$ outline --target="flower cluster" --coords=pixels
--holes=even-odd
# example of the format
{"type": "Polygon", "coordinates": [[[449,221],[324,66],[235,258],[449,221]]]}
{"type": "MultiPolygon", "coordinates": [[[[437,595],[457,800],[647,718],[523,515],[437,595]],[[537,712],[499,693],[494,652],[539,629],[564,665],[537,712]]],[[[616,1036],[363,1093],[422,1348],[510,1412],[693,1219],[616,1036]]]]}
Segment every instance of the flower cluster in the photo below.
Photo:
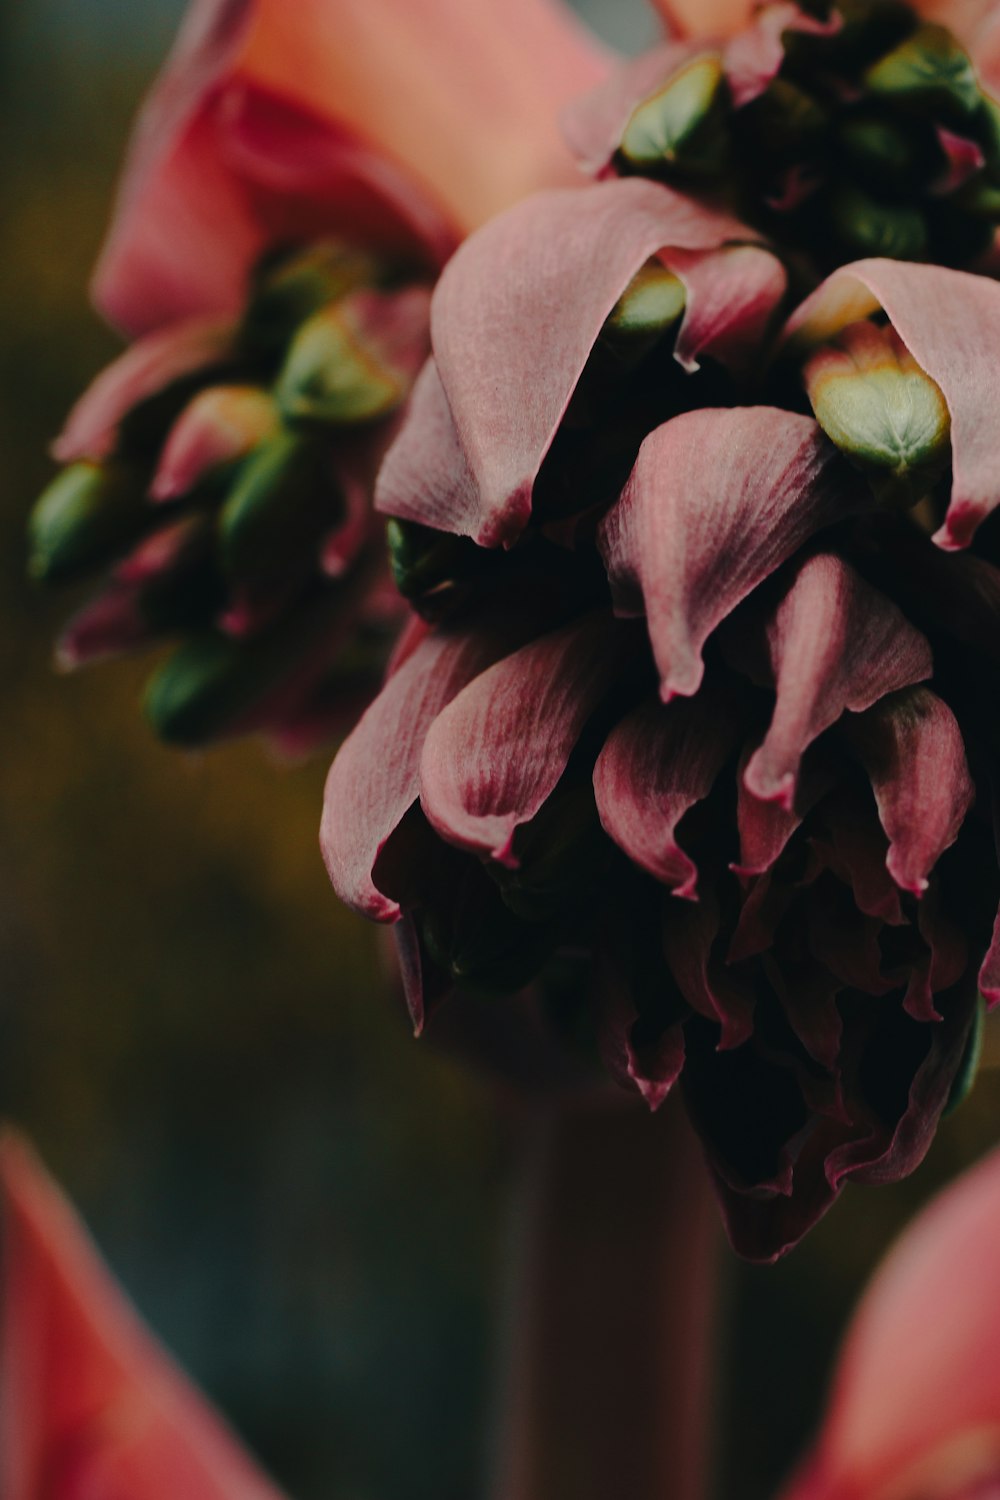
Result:
{"type": "Polygon", "coordinates": [[[432,353],[378,481],[397,581],[420,616],[401,641],[386,686],[333,763],[321,837],[333,885],[352,906],[395,927],[414,1021],[457,988],[548,991],[548,975],[575,965],[576,1003],[552,1006],[554,1025],[655,1107],[677,1083],[705,1144],[735,1246],[753,1258],[771,1258],[795,1244],[849,1180],[892,1181],[920,1162],[942,1113],[961,1093],[975,1057],[978,998],[1000,999],[1000,943],[993,935],[1000,889],[990,797],[996,758],[1000,571],[993,511],[1000,503],[996,385],[1000,283],[964,268],[987,244],[970,221],[990,224],[995,113],[957,42],[904,6],[843,2],[823,7],[768,6],[730,43],[669,56],[641,60],[573,111],[570,132],[593,166],[629,169],[591,186],[543,193],[513,208],[465,242],[448,265],[431,300],[432,353]],[[856,207],[875,179],[877,146],[904,139],[921,161],[876,203],[927,231],[907,240],[856,207]],[[808,94],[825,116],[821,138],[786,128],[808,94]]]}
{"type": "Polygon", "coordinates": [[[530,190],[568,177],[573,164],[554,127],[554,105],[602,76],[605,61],[585,33],[546,0],[516,0],[515,6],[441,4],[433,29],[418,25],[399,0],[357,8],[322,2],[289,8],[282,0],[196,0],[162,76],[142,113],[94,288],[98,308],[135,340],[80,400],[54,450],[64,468],[38,502],[30,522],[30,568],[39,580],[71,583],[100,573],[102,589],[68,624],[57,651],[65,667],[180,636],[182,645],[157,668],[146,693],[147,713],[161,737],[187,746],[254,730],[295,751],[346,728],[377,686],[402,609],[385,563],[384,524],[371,510],[374,476],[428,347],[427,310],[432,278],[463,232],[530,190]]]}

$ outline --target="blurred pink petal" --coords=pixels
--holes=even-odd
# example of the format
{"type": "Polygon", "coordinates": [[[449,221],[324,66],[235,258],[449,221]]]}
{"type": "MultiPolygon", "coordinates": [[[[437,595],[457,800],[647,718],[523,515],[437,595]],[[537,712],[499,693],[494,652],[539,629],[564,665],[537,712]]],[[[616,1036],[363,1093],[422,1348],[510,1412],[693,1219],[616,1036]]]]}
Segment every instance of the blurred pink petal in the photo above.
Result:
{"type": "Polygon", "coordinates": [[[569,161],[553,121],[558,104],[603,75],[605,58],[558,0],[303,0],[196,0],[165,69],[140,118],[114,222],[95,278],[96,301],[111,319],[134,332],[192,311],[232,311],[248,267],[268,242],[345,230],[356,241],[421,244],[440,259],[454,231],[465,231],[537,186],[569,177],[569,161]]]}
{"type": "Polygon", "coordinates": [[[557,784],[586,722],[621,673],[636,644],[631,632],[607,613],[588,616],[528,644],[478,676],[441,713],[427,735],[421,761],[421,804],[431,825],[454,846],[487,855],[512,868],[518,864],[512,845],[516,828],[534,817],[557,784]]]}
{"type": "Polygon", "coordinates": [[[784,1494],[786,1500],[880,1500],[911,1495],[946,1500],[961,1494],[988,1496],[1000,1470],[1000,1285],[996,1273],[997,1244],[1000,1239],[1000,1152],[995,1151],[934,1200],[900,1238],[871,1283],[852,1322],[839,1360],[829,1410],[814,1453],[784,1494]]]}
{"type": "Polygon", "coordinates": [[[687,36],[718,36],[735,31],[747,24],[756,5],[756,0],[652,0],[669,27],[687,36]]]}
{"type": "Polygon", "coordinates": [[[80,459],[100,460],[108,457],[114,446],[120,422],[134,406],[180,379],[224,361],[231,349],[231,330],[223,324],[198,320],[180,323],[141,338],[102,371],[71,409],[63,430],[52,446],[53,458],[64,464],[80,459]]]}
{"type": "Polygon", "coordinates": [[[770,408],[741,408],[733,410],[702,410],[681,415],[661,426],[645,440],[621,499],[601,525],[600,541],[618,611],[627,614],[645,613],[664,700],[696,692],[703,678],[702,647],[719,622],[813,533],[857,509],[858,483],[844,473],[834,452],[811,419],[770,408]]]}
{"type": "Polygon", "coordinates": [[[9,1131],[0,1138],[0,1202],[3,1212],[2,1344],[0,1348],[0,1491],[6,1500],[184,1500],[280,1500],[280,1496],[209,1405],[150,1335],[113,1281],[73,1211],[26,1144],[9,1131]]]}
{"type": "Polygon", "coordinates": [[[767,735],[750,760],[745,773],[746,787],[759,799],[776,801],[791,810],[800,760],[806,748],[847,710],[857,713],[887,694],[930,677],[933,667],[930,645],[893,603],[862,580],[848,565],[832,555],[820,554],[806,561],[766,627],[767,643],[777,700],[767,735]]]}
{"type": "Polygon", "coordinates": [[[1000,339],[1000,283],[982,276],[935,266],[876,259],[856,262],[833,273],[797,310],[786,327],[786,337],[818,342],[881,306],[914,359],[940,387],[951,413],[952,488],[947,517],[933,540],[948,550],[967,546],[980,523],[1000,504],[1000,470],[995,459],[1000,443],[1000,373],[995,356],[1000,339]]]}

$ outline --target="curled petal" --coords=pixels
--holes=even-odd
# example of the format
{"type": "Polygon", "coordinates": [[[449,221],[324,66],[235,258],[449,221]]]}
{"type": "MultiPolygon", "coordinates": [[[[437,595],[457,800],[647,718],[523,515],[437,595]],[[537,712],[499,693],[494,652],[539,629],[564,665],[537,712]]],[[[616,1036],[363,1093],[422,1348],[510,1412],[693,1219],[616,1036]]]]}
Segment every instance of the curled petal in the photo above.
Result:
{"type": "Polygon", "coordinates": [[[480,505],[476,483],[458,436],[435,360],[429,359],[416,380],[400,435],[390,448],[378,476],[375,493],[377,510],[390,515],[413,520],[439,531],[464,531],[467,526],[466,517],[476,517],[480,505]]]}
{"type": "Polygon", "coordinates": [[[715,947],[720,931],[720,915],[714,891],[709,885],[697,903],[671,903],[664,927],[664,951],[673,976],[686,1001],[697,1012],[718,1024],[720,1029],[718,1047],[722,1051],[739,1048],[752,1034],[754,998],[751,988],[723,962],[715,947]]]}
{"type": "Polygon", "coordinates": [[[726,615],[816,531],[858,508],[858,488],[812,420],[770,408],[692,411],[665,423],[646,439],[622,497],[601,525],[600,540],[618,612],[646,615],[664,699],[696,693],[703,675],[701,652],[707,638],[726,615]]]}
{"type": "Polygon", "coordinates": [[[708,796],[723,765],[735,746],[738,727],[735,713],[728,712],[720,694],[701,693],[692,700],[665,707],[654,700],[631,712],[610,734],[595,764],[594,785],[599,815],[605,830],[633,861],[670,887],[676,896],[696,901],[698,869],[676,840],[676,827],[686,812],[708,796]]]}
{"type": "Polygon", "coordinates": [[[0,1488],[6,1500],[66,1500],[87,1495],[114,1500],[280,1500],[279,1492],[259,1471],[218,1416],[154,1340],[117,1288],[72,1210],[28,1147],[9,1131],[0,1138],[0,1202],[3,1212],[3,1319],[0,1352],[0,1488]]]}
{"type": "Polygon", "coordinates": [[[659,257],[683,283],[687,295],[685,315],[675,344],[675,357],[687,372],[698,368],[700,354],[706,354],[741,375],[749,362],[760,359],[760,348],[775,311],[785,294],[788,276],[779,260],[761,246],[737,245],[714,252],[666,251],[659,257]]]}
{"type": "Polygon", "coordinates": [[[1000,379],[994,354],[1000,339],[1000,285],[989,278],[940,267],[874,259],[861,261],[836,271],[800,306],[787,325],[785,337],[797,344],[823,340],[881,306],[912,356],[941,389],[951,414],[952,486],[948,515],[933,539],[947,551],[967,546],[981,522],[1000,504],[1000,480],[996,457],[1000,441],[1000,379]]]}
{"type": "Polygon", "coordinates": [[[454,846],[490,856],[513,869],[518,863],[512,844],[516,828],[533,818],[558,783],[585,724],[623,669],[636,644],[631,631],[603,613],[590,616],[532,642],[475,678],[438,716],[425,741],[420,768],[421,802],[427,819],[454,846]]]}
{"type": "Polygon", "coordinates": [[[954,843],[976,793],[968,768],[961,731],[951,709],[926,688],[911,688],[885,698],[844,728],[860,756],[871,781],[882,826],[891,843],[885,863],[897,886],[918,896],[927,889],[928,876],[941,854],[954,843]]]}
{"type": "Polygon", "coordinates": [[[738,108],[758,98],[773,81],[785,59],[784,37],[789,32],[802,32],[828,36],[840,29],[841,22],[835,11],[827,21],[809,15],[793,3],[773,3],[763,6],[753,23],[738,32],[727,45],[724,56],[726,74],[734,107],[738,108]]]}
{"type": "Polygon", "coordinates": [[[768,652],[777,698],[768,733],[744,772],[747,787],[758,799],[778,801],[786,810],[792,807],[800,760],[805,748],[846,711],[861,712],[886,694],[930,677],[933,667],[930,646],[893,603],[863,581],[855,571],[833,555],[818,554],[803,564],[766,628],[768,652]]]}
{"type": "Polygon", "coordinates": [[[105,368],[73,406],[62,432],[52,446],[53,457],[63,464],[83,459],[101,461],[113,451],[121,421],[133,407],[180,379],[224,362],[231,350],[231,330],[225,325],[200,319],[184,322],[141,338],[105,368]]]}
{"type": "Polygon", "coordinates": [[[442,631],[424,638],[397,669],[340,750],[331,766],[326,785],[320,841],[329,876],[340,898],[362,914],[382,922],[398,920],[400,907],[375,886],[373,872],[378,856],[418,795],[420,758],[427,732],[441,710],[470,682],[518,642],[502,631],[484,629],[471,633],[442,631]]]}
{"type": "MultiPolygon", "coordinates": [[[[448,516],[438,504],[436,524],[490,546],[514,541],[530,517],[532,487],[600,330],[628,283],[650,257],[662,249],[701,250],[755,237],[728,214],[706,208],[663,186],[634,179],[536,195],[491,223],[460,247],[443,274],[432,303],[432,340],[438,371],[459,443],[475,487],[468,496],[464,485],[448,486],[462,503],[448,516]]],[[[403,474],[397,462],[391,496],[383,486],[380,508],[420,521],[426,518],[407,505],[410,465],[403,474]]],[[[426,449],[426,437],[406,433],[416,455],[426,449]]]]}
{"type": "Polygon", "coordinates": [[[564,134],[582,169],[597,177],[608,171],[634,108],[685,64],[704,50],[703,44],[695,41],[673,41],[624,61],[593,90],[570,101],[563,111],[561,121],[564,134]]]}

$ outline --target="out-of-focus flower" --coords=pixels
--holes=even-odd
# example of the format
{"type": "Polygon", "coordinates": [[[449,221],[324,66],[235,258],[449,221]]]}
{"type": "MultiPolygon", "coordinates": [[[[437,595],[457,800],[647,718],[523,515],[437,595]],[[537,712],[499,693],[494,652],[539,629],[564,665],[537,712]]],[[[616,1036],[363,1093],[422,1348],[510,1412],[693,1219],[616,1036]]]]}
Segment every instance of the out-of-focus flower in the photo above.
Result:
{"type": "MultiPolygon", "coordinates": [[[[467,240],[446,268],[432,300],[432,354],[379,480],[397,580],[427,622],[408,636],[385,688],[333,764],[322,838],[333,885],[358,911],[395,924],[415,1021],[459,985],[511,990],[576,962],[577,994],[554,1018],[569,1041],[597,1049],[612,1072],[656,1107],[678,1080],[703,1139],[736,1248],[761,1259],[792,1246],[851,1180],[892,1181],[920,1162],[943,1110],[963,1093],[974,1058],[979,992],[1000,999],[1000,945],[993,936],[1000,890],[991,807],[999,741],[1000,587],[996,539],[1000,282],[957,269],[871,257],[822,275],[828,256],[766,238],[717,202],[632,176],[535,196],[467,240]]],[[[830,16],[807,34],[829,43],[830,16]]]]}
{"type": "Polygon", "coordinates": [[[854,1317],[838,1363],[831,1398],[814,1452],[784,1493],[783,1500],[989,1500],[1000,1491],[1000,1287],[997,1276],[997,1245],[1000,1232],[1000,1154],[994,1152],[938,1197],[906,1231],[876,1275],[854,1317]]]}
{"type": "Polygon", "coordinates": [[[9,1131],[0,1136],[0,1223],[2,1227],[0,1298],[0,1491],[6,1500],[239,1500],[281,1500],[281,1496],[214,1411],[145,1328],[112,1279],[67,1201],[24,1142],[9,1131]]]}
{"type": "Polygon", "coordinates": [[[111,567],[103,591],[68,624],[58,651],[66,667],[180,634],[186,642],[153,676],[146,700],[151,719],[162,736],[188,745],[257,728],[295,749],[350,721],[378,679],[401,608],[386,580],[382,525],[370,512],[373,477],[427,349],[428,289],[440,264],[466,229],[540,184],[570,176],[575,169],[554,124],[560,103],[604,71],[604,57],[554,0],[425,0],[421,3],[257,0],[199,0],[139,121],[114,220],[94,280],[98,308],[137,340],[81,399],[54,450],[66,467],[38,503],[31,522],[31,569],[41,580],[72,581],[111,567]]]}

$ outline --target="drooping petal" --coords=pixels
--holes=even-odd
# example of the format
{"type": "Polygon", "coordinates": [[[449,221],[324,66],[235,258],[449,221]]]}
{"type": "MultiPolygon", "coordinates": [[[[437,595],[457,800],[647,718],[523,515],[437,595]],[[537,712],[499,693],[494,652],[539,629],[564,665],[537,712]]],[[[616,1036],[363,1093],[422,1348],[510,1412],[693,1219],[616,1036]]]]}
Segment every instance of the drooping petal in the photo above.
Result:
{"type": "Polygon", "coordinates": [[[601,78],[606,62],[598,49],[556,0],[514,0],[514,10],[493,0],[470,7],[461,0],[337,0],[301,0],[202,0],[193,9],[138,125],[114,221],[97,273],[94,295],[107,316],[136,332],[190,309],[231,308],[247,268],[268,242],[337,231],[384,245],[421,243],[438,259],[448,250],[452,226],[465,231],[537,186],[568,179],[569,161],[553,120],[558,103],[601,78]]]}
{"type": "Polygon", "coordinates": [[[778,801],[786,810],[792,807],[800,760],[805,748],[846,711],[860,712],[888,693],[928,678],[934,668],[929,644],[892,602],[862,580],[852,568],[833,555],[819,554],[804,562],[765,630],[777,700],[766,737],[749,762],[745,774],[746,787],[759,799],[778,801]]]}
{"type": "Polygon", "coordinates": [[[453,845],[489,856],[514,869],[518,862],[512,846],[517,827],[533,818],[558,783],[584,726],[636,649],[635,635],[606,613],[587,616],[520,649],[477,677],[438,715],[424,743],[420,772],[421,804],[431,824],[453,845]]]}
{"type": "Polygon", "coordinates": [[[688,412],[666,423],[646,439],[622,497],[602,524],[599,538],[618,611],[627,615],[645,612],[664,699],[696,692],[702,678],[701,648],[720,621],[814,532],[859,508],[858,486],[812,420],[766,407],[688,412]]]}
{"type": "Polygon", "coordinates": [[[0,1489],[7,1500],[80,1500],[83,1495],[118,1500],[280,1500],[279,1493],[144,1326],[110,1276],[67,1201],[23,1142],[9,1132],[0,1137],[0,1202],[3,1222],[2,1337],[0,1344],[0,1489]]]}
{"type": "Polygon", "coordinates": [[[400,434],[390,448],[378,476],[375,493],[376,508],[383,513],[413,520],[439,531],[463,530],[463,518],[477,516],[479,501],[476,482],[463,451],[435,361],[430,358],[417,378],[400,434]]]}
{"type": "Polygon", "coordinates": [[[927,889],[928,875],[943,852],[953,844],[975,796],[959,724],[945,703],[926,688],[910,688],[883,699],[844,727],[871,780],[880,820],[891,843],[885,864],[899,887],[919,896],[927,889]]]}
{"type": "Polygon", "coordinates": [[[472,632],[442,630],[423,638],[386,684],[335,757],[326,782],[320,841],[329,876],[340,898],[362,914],[379,921],[396,921],[400,906],[379,890],[372,878],[377,857],[417,797],[420,789],[420,758],[427,732],[442,709],[471,681],[519,643],[516,631],[482,628],[472,632]]]}
{"type": "Polygon", "coordinates": [[[752,1033],[754,997],[751,987],[725,963],[715,947],[720,931],[720,915],[714,889],[709,885],[697,902],[671,903],[664,926],[664,951],[672,974],[684,998],[693,1009],[719,1025],[718,1049],[724,1051],[740,1047],[752,1033]]]}
{"type": "MultiPolygon", "coordinates": [[[[660,185],[635,179],[537,195],[494,221],[462,245],[442,275],[432,303],[432,339],[439,377],[474,489],[456,481],[447,486],[454,510],[435,504],[434,525],[490,545],[513,541],[530,517],[532,486],[601,328],[628,283],[651,256],[667,247],[680,250],[714,249],[730,240],[752,240],[755,236],[727,214],[704,207],[660,185]]],[[[419,522],[429,518],[412,503],[417,484],[410,476],[433,439],[422,428],[428,414],[418,407],[403,432],[408,459],[399,455],[380,491],[379,508],[419,522]]],[[[436,429],[443,424],[440,396],[424,392],[436,429]]]]}
{"type": "Polygon", "coordinates": [[[1000,1304],[995,1273],[995,1249],[1000,1228],[1000,1152],[993,1152],[933,1201],[896,1244],[871,1283],[852,1323],[839,1360],[827,1417],[811,1462],[784,1493],[786,1500],[820,1500],[885,1493],[950,1493],[965,1469],[970,1480],[977,1479],[976,1462],[997,1460],[997,1443],[989,1444],[1000,1409],[1000,1365],[995,1356],[1000,1333],[1000,1304]]]}
{"type": "Polygon", "coordinates": [[[675,343],[675,358],[689,373],[698,368],[700,354],[708,355],[740,376],[745,372],[747,365],[760,359],[760,351],[769,324],[787,289],[787,274],[779,260],[762,246],[736,245],[711,253],[671,250],[660,255],[662,260],[684,285],[686,293],[686,312],[675,343]]]}
{"type": "Polygon", "coordinates": [[[231,351],[232,332],[225,324],[198,320],[183,322],[141,338],[103,370],[72,408],[61,433],[52,445],[53,457],[62,464],[84,459],[100,462],[112,452],[121,420],[134,406],[180,379],[223,363],[231,351]]]}
{"type": "Polygon", "coordinates": [[[947,550],[968,546],[979,524],[1000,504],[1000,476],[995,458],[1000,444],[1000,376],[994,355],[1000,336],[1000,283],[983,276],[935,266],[874,259],[861,261],[834,272],[798,309],[787,325],[785,338],[800,346],[822,341],[881,306],[912,356],[941,389],[951,414],[952,488],[948,513],[934,540],[947,550]]]}
{"type": "Polygon", "coordinates": [[[726,74],[734,107],[738,108],[759,97],[774,80],[785,58],[784,36],[790,32],[803,32],[823,36],[835,33],[842,23],[835,12],[826,21],[806,13],[796,3],[782,2],[761,6],[760,12],[751,24],[738,31],[726,46],[724,56],[726,74]]]}
{"type": "Polygon", "coordinates": [[[738,716],[727,709],[722,694],[705,692],[688,701],[664,706],[655,700],[644,703],[620,722],[608,737],[594,768],[594,786],[600,820],[606,831],[633,861],[672,889],[674,896],[696,900],[698,868],[676,841],[676,828],[684,814],[709,794],[718,775],[738,740],[738,716]]]}

